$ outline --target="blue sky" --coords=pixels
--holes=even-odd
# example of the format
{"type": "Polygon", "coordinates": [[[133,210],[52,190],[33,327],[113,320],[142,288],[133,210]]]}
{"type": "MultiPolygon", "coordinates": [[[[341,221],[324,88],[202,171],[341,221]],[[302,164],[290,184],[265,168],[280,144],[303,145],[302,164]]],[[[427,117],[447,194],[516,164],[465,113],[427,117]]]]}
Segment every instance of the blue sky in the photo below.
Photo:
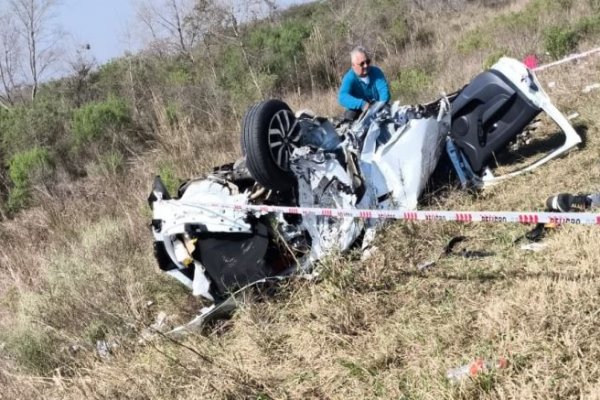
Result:
{"type": "Polygon", "coordinates": [[[91,47],[90,51],[99,63],[103,63],[122,54],[130,45],[126,37],[127,28],[134,17],[134,10],[129,0],[63,0],[61,5],[56,11],[57,21],[67,33],[73,37],[78,44],[84,44],[89,43],[91,47]]]}
{"type": "MultiPolygon", "coordinates": [[[[56,11],[56,20],[67,33],[72,36],[76,44],[90,44],[90,51],[100,65],[113,58],[118,57],[128,50],[134,51],[139,44],[129,38],[127,32],[135,17],[135,11],[131,0],[62,0],[61,5],[56,11]]],[[[308,0],[280,0],[276,2],[283,6],[293,3],[302,3],[308,0]]]]}

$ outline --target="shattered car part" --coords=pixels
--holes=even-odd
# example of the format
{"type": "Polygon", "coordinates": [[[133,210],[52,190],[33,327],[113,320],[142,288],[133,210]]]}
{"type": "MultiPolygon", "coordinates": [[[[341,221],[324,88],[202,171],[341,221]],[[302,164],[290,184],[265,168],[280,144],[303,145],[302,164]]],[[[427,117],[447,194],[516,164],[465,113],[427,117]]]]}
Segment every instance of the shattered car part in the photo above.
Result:
{"type": "MultiPolygon", "coordinates": [[[[453,169],[464,186],[482,187],[505,178],[491,176],[488,165],[496,153],[505,149],[541,111],[546,111],[568,137],[564,144],[539,161],[509,176],[530,170],[557,156],[581,141],[565,117],[552,105],[533,74],[519,61],[502,58],[492,69],[481,74],[459,92],[427,104],[412,106],[374,104],[357,121],[336,123],[306,111],[293,114],[288,105],[279,100],[267,100],[252,106],[243,119],[241,147],[246,158],[238,162],[220,167],[204,178],[190,180],[180,187],[176,197],[172,199],[158,176],[148,200],[153,210],[152,227],[156,257],[161,269],[188,287],[194,295],[203,297],[215,303],[217,310],[231,295],[264,280],[311,272],[313,264],[328,254],[346,251],[363,236],[363,249],[369,245],[383,221],[370,218],[334,217],[311,214],[297,215],[246,210],[247,205],[279,205],[291,207],[319,207],[367,210],[414,210],[425,186],[445,151],[453,169]],[[225,209],[206,204],[229,205],[225,209]]],[[[215,309],[208,307],[205,314],[215,309]]]]}
{"type": "Polygon", "coordinates": [[[600,206],[600,193],[584,194],[579,194],[575,195],[567,193],[560,193],[556,195],[548,197],[546,201],[546,208],[551,211],[568,212],[574,209],[582,211],[592,208],[596,208],[600,206]]]}
{"type": "Polygon", "coordinates": [[[581,139],[568,120],[553,104],[543,89],[534,73],[517,60],[502,57],[491,69],[480,74],[453,99],[452,104],[453,110],[451,136],[452,142],[460,151],[450,156],[464,187],[467,183],[481,187],[488,186],[498,182],[533,170],[581,143],[581,139]],[[565,136],[564,143],[540,159],[521,169],[496,177],[487,164],[495,152],[501,150],[521,132],[542,110],[558,125],[565,136]]]}

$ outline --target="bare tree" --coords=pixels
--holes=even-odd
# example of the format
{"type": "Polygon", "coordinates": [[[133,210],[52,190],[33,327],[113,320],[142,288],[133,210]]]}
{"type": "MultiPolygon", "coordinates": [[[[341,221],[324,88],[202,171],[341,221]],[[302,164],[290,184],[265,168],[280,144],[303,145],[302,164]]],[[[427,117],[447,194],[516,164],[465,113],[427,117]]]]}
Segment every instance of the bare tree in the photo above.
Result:
{"type": "Polygon", "coordinates": [[[68,81],[73,93],[75,104],[78,108],[84,101],[84,98],[88,88],[88,79],[91,72],[97,65],[97,61],[90,52],[91,48],[91,44],[85,43],[77,46],[74,53],[67,62],[70,68],[68,81]]]}
{"type": "Polygon", "coordinates": [[[237,0],[197,0],[196,17],[203,15],[212,21],[210,32],[219,36],[223,39],[234,43],[239,47],[251,79],[260,97],[263,97],[263,89],[260,83],[259,77],[255,67],[255,59],[261,55],[251,55],[243,39],[242,25],[264,18],[269,18],[277,9],[276,2],[271,0],[247,0],[243,1],[237,0]]]}
{"type": "Polygon", "coordinates": [[[240,21],[245,22],[260,17],[266,17],[277,8],[276,3],[272,0],[137,0],[137,18],[144,30],[151,38],[150,45],[160,54],[184,54],[193,61],[193,48],[209,34],[222,28],[235,26],[240,21]]]}
{"type": "Polygon", "coordinates": [[[15,22],[15,29],[21,38],[20,42],[24,43],[27,51],[27,59],[24,65],[29,82],[31,85],[31,99],[36,97],[40,81],[46,71],[57,59],[57,44],[60,34],[53,28],[52,24],[53,16],[52,11],[58,4],[58,0],[9,0],[8,6],[9,12],[13,17],[15,22]]]}
{"type": "Polygon", "coordinates": [[[0,82],[1,86],[0,91],[0,106],[7,109],[14,104],[15,100],[13,96],[19,84],[18,77],[20,66],[20,55],[19,37],[15,27],[14,21],[10,14],[5,14],[0,17],[0,82]]]}
{"type": "Polygon", "coordinates": [[[196,0],[146,0],[137,2],[137,17],[143,27],[151,37],[151,45],[159,54],[170,53],[182,54],[188,57],[193,61],[193,57],[191,51],[199,37],[200,33],[199,27],[191,16],[193,12],[196,0]]]}

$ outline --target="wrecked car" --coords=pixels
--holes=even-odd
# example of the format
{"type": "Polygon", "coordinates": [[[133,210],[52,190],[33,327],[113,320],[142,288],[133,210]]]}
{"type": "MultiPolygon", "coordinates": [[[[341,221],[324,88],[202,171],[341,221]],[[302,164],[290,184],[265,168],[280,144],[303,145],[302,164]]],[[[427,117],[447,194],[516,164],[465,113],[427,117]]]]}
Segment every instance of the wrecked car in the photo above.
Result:
{"type": "Polygon", "coordinates": [[[328,253],[346,251],[352,246],[368,246],[382,220],[349,217],[335,218],[312,213],[290,214],[281,212],[269,213],[244,208],[250,204],[281,205],[300,208],[376,209],[414,210],[429,178],[443,158],[463,186],[481,188],[534,169],[578,144],[582,141],[565,116],[552,104],[533,72],[516,59],[502,58],[489,70],[481,73],[460,90],[430,103],[421,105],[375,104],[356,121],[335,121],[315,115],[309,110],[292,112],[285,102],[273,99],[254,104],[243,119],[241,143],[245,157],[232,164],[219,167],[206,177],[186,181],[172,198],[157,176],[149,200],[153,213],[152,226],[156,259],[161,269],[189,288],[194,293],[220,305],[235,291],[266,279],[310,272],[315,262],[328,253]],[[563,144],[531,164],[502,176],[493,176],[492,167],[496,154],[506,149],[543,110],[556,123],[565,136],[563,144]]]}

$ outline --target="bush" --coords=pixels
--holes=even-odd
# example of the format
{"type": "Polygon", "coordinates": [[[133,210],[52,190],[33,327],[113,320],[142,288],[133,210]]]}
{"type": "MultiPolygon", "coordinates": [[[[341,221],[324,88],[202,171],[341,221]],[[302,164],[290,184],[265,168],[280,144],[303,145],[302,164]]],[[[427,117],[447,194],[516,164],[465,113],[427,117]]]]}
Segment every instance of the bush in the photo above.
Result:
{"type": "Polygon", "coordinates": [[[243,53],[239,46],[233,45],[229,45],[220,53],[218,63],[221,67],[219,68],[218,85],[228,93],[234,104],[244,105],[259,100],[260,96],[259,90],[263,92],[269,92],[272,87],[271,83],[274,79],[269,80],[264,76],[256,73],[261,64],[252,65],[248,66],[244,59],[243,53]],[[256,82],[254,80],[249,68],[252,68],[256,82]]]}
{"type": "Polygon", "coordinates": [[[6,350],[18,363],[32,372],[43,375],[49,375],[55,368],[59,366],[60,362],[57,356],[57,345],[56,338],[53,338],[46,333],[41,328],[30,323],[22,323],[14,329],[0,336],[6,343],[6,350]]]}
{"type": "Polygon", "coordinates": [[[97,72],[92,74],[93,88],[98,92],[105,96],[119,96],[123,90],[123,85],[127,72],[127,65],[125,60],[114,60],[100,66],[97,72]]]}
{"type": "Polygon", "coordinates": [[[526,7],[519,11],[510,13],[496,17],[492,25],[502,28],[505,28],[514,34],[514,33],[532,30],[536,30],[540,24],[541,16],[551,11],[555,10],[560,11],[560,5],[554,0],[532,0],[526,7]]]}
{"type": "Polygon", "coordinates": [[[592,38],[600,35],[600,15],[596,15],[589,17],[581,19],[583,20],[578,21],[575,27],[576,32],[583,38],[592,38]]]}
{"type": "Polygon", "coordinates": [[[9,161],[9,176],[13,186],[9,192],[8,207],[11,211],[16,211],[26,206],[30,199],[30,189],[32,185],[42,183],[52,175],[52,160],[49,153],[46,149],[38,147],[15,154],[9,161]]]}
{"type": "Polygon", "coordinates": [[[159,167],[158,175],[162,178],[161,179],[168,191],[171,196],[176,195],[181,182],[176,176],[174,169],[170,165],[164,164],[159,167]]]}
{"type": "MultiPolygon", "coordinates": [[[[385,43],[386,47],[392,45],[396,53],[405,47],[411,40],[411,33],[414,35],[417,41],[428,40],[426,32],[420,27],[412,26],[411,22],[408,18],[409,12],[405,2],[401,2],[394,0],[376,0],[371,3],[368,8],[368,13],[372,13],[375,26],[378,26],[378,42],[385,43]]],[[[368,15],[364,17],[367,22],[370,18],[368,15]]],[[[364,18],[359,15],[358,18],[364,18]]],[[[350,32],[353,29],[349,28],[350,32]]]]}
{"type": "Polygon", "coordinates": [[[35,146],[49,147],[60,146],[67,136],[65,127],[69,119],[70,113],[58,99],[38,99],[30,105],[17,106],[8,111],[0,112],[0,135],[3,151],[7,159],[14,154],[31,148],[35,146]]]}
{"type": "Polygon", "coordinates": [[[400,71],[395,79],[390,82],[390,86],[392,93],[392,98],[400,98],[401,102],[406,103],[406,101],[414,101],[419,94],[431,84],[431,77],[421,69],[415,68],[408,68],[400,71]]]}
{"type": "Polygon", "coordinates": [[[111,95],[107,100],[103,101],[89,103],[74,111],[71,121],[71,129],[76,141],[79,145],[102,139],[103,136],[116,129],[121,129],[127,126],[131,123],[130,109],[124,100],[111,95]]]}
{"type": "Polygon", "coordinates": [[[483,49],[487,49],[492,46],[492,42],[491,38],[488,33],[484,32],[480,29],[476,29],[476,30],[469,32],[458,42],[457,47],[460,52],[464,54],[468,54],[474,51],[483,49]]]}
{"type": "Polygon", "coordinates": [[[296,77],[297,65],[303,62],[305,56],[302,44],[310,35],[312,30],[310,25],[295,21],[287,21],[277,26],[263,25],[251,31],[248,37],[248,44],[256,59],[259,70],[269,75],[274,75],[278,77],[276,85],[281,86],[287,83],[297,81],[296,77]]]}
{"type": "Polygon", "coordinates": [[[193,82],[193,78],[190,72],[186,66],[183,61],[179,61],[179,63],[172,66],[171,70],[167,71],[167,76],[166,78],[167,84],[175,86],[183,86],[188,85],[193,82]]]}
{"type": "Polygon", "coordinates": [[[551,27],[544,32],[544,45],[545,51],[549,53],[553,58],[557,59],[573,51],[576,47],[581,36],[574,30],[570,28],[556,27],[551,27]]]}
{"type": "Polygon", "coordinates": [[[117,151],[113,150],[108,150],[106,153],[100,154],[97,158],[86,165],[86,170],[89,176],[117,177],[123,170],[125,162],[124,155],[117,151]]]}
{"type": "Polygon", "coordinates": [[[180,113],[179,108],[177,104],[173,102],[168,102],[165,106],[165,115],[168,123],[171,128],[175,128],[178,125],[179,121],[179,117],[180,113]]]}
{"type": "Polygon", "coordinates": [[[272,95],[274,91],[280,91],[294,87],[302,86],[306,77],[298,71],[305,71],[305,51],[302,43],[309,37],[312,30],[309,24],[302,23],[300,18],[276,25],[262,24],[255,26],[246,33],[242,43],[231,44],[223,47],[217,57],[217,63],[220,67],[218,80],[221,87],[226,90],[237,104],[246,104],[258,100],[261,91],[263,96],[272,95]]]}

